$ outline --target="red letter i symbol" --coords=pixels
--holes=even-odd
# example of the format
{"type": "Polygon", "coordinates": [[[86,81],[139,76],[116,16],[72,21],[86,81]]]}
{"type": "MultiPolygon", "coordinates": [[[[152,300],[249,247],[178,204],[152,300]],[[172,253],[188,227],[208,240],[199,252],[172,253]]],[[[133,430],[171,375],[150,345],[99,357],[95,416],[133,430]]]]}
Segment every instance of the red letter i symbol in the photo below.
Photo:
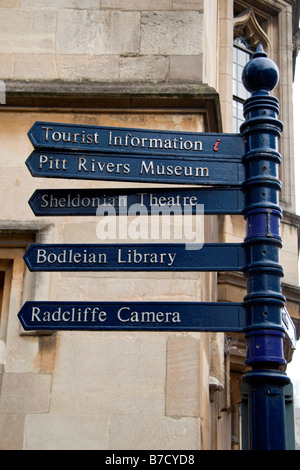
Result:
{"type": "Polygon", "coordinates": [[[217,152],[219,149],[218,148],[219,142],[220,144],[220,139],[217,139],[217,141],[214,145],[213,150],[217,152]]]}

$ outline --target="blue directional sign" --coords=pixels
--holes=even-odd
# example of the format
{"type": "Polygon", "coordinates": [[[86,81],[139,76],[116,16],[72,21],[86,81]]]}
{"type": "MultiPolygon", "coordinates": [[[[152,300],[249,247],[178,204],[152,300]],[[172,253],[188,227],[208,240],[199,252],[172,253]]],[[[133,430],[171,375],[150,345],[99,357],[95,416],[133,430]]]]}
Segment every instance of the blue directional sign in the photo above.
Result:
{"type": "Polygon", "coordinates": [[[197,214],[199,205],[203,205],[204,214],[242,214],[245,207],[245,199],[244,194],[240,188],[208,188],[197,187],[190,189],[172,189],[166,188],[162,191],[156,188],[128,189],[105,189],[42,189],[36,190],[30,199],[29,204],[34,214],[38,216],[95,216],[98,208],[108,209],[108,214],[119,215],[127,215],[133,208],[136,212],[146,210],[148,214],[167,214],[168,210],[171,215],[180,213],[185,214],[197,214]]]}
{"type": "Polygon", "coordinates": [[[62,302],[26,302],[18,313],[18,317],[25,330],[64,330],[125,331],[129,330],[142,331],[194,331],[243,332],[247,325],[246,312],[243,303],[236,303],[220,302],[216,303],[178,302],[62,302]]]}
{"type": "Polygon", "coordinates": [[[207,158],[170,157],[156,158],[133,154],[123,155],[85,152],[81,153],[70,151],[66,153],[44,149],[46,150],[34,150],[25,162],[32,176],[41,177],[98,180],[130,181],[159,183],[209,185],[223,185],[238,186],[242,184],[245,178],[244,166],[241,158],[232,157],[232,158],[207,158]]]}
{"type": "Polygon", "coordinates": [[[177,244],[153,244],[148,243],[144,244],[66,244],[32,244],[24,255],[24,259],[28,268],[32,271],[243,271],[246,264],[246,252],[243,244],[225,243],[209,243],[201,245],[177,244]]]}
{"type": "Polygon", "coordinates": [[[75,125],[63,123],[36,122],[27,134],[35,149],[54,149],[58,150],[88,152],[128,154],[173,156],[173,157],[182,156],[188,157],[211,156],[231,159],[234,155],[241,158],[244,153],[244,143],[242,137],[238,134],[202,133],[152,130],[82,125],[75,125]]]}

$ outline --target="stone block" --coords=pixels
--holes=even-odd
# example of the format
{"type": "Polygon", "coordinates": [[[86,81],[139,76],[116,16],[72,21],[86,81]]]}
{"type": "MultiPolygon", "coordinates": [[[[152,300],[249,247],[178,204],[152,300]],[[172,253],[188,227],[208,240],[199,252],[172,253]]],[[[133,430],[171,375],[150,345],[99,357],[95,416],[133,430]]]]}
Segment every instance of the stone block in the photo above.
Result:
{"type": "Polygon", "coordinates": [[[99,284],[101,287],[101,300],[114,301],[136,300],[139,301],[146,299],[154,301],[160,300],[177,301],[186,301],[201,300],[201,285],[198,279],[194,279],[190,278],[186,279],[172,277],[162,273],[155,273],[155,277],[149,273],[142,276],[136,273],[130,273],[130,276],[125,273],[121,273],[111,274],[106,272],[94,277],[86,275],[64,277],[63,282],[58,276],[53,277],[52,284],[53,286],[51,298],[57,300],[64,300],[69,299],[81,301],[99,301],[99,284]]]}
{"type": "Polygon", "coordinates": [[[33,10],[33,24],[32,29],[33,33],[38,34],[51,34],[55,35],[56,31],[56,26],[57,12],[54,10],[40,9],[42,10],[33,10]]]}
{"type": "Polygon", "coordinates": [[[167,79],[169,71],[169,62],[168,58],[159,56],[144,56],[142,57],[128,57],[120,59],[120,80],[125,82],[130,81],[157,82],[164,81],[167,79]]]}
{"type": "Polygon", "coordinates": [[[51,0],[51,2],[48,0],[39,0],[37,3],[36,0],[19,0],[21,8],[44,9],[42,10],[49,9],[76,9],[80,10],[81,9],[88,10],[95,9],[99,9],[100,7],[101,0],[86,0],[83,2],[80,0],[51,0]]]}
{"type": "Polygon", "coordinates": [[[284,221],[281,224],[281,237],[284,239],[283,248],[284,251],[288,251],[296,255],[297,257],[298,251],[298,244],[297,231],[297,227],[289,224],[284,221]]]}
{"type": "Polygon", "coordinates": [[[173,9],[176,10],[194,10],[203,11],[204,5],[204,0],[185,0],[184,2],[181,0],[173,0],[173,9]]]}
{"type": "Polygon", "coordinates": [[[31,10],[19,9],[11,9],[1,8],[0,21],[1,40],[0,44],[2,47],[6,36],[12,37],[16,36],[23,36],[25,40],[26,35],[30,34],[32,30],[33,16],[31,10]]]}
{"type": "Polygon", "coordinates": [[[169,74],[170,81],[190,82],[197,83],[202,83],[202,54],[195,56],[171,56],[170,59],[170,76],[169,74]]]}
{"type": "Polygon", "coordinates": [[[141,46],[140,50],[141,54],[164,55],[198,55],[202,53],[203,49],[202,43],[203,21],[203,15],[199,12],[182,11],[162,12],[143,12],[141,24],[141,46]]]}
{"type": "Polygon", "coordinates": [[[91,22],[90,12],[87,10],[73,10],[61,9],[58,13],[57,22],[56,45],[56,54],[91,54],[93,51],[93,38],[94,28],[91,22]]]}
{"type": "Polygon", "coordinates": [[[23,437],[25,416],[16,414],[0,414],[0,450],[22,450],[23,446],[23,437]]]}
{"type": "Polygon", "coordinates": [[[55,56],[52,54],[16,54],[15,58],[14,77],[15,80],[54,80],[58,79],[56,69],[55,56]]]}
{"type": "Polygon", "coordinates": [[[96,20],[95,50],[95,54],[138,54],[140,38],[140,12],[121,12],[115,11],[111,12],[107,11],[106,12],[100,11],[96,20]]]}
{"type": "Polygon", "coordinates": [[[150,10],[154,11],[161,10],[172,10],[172,0],[126,0],[124,3],[124,0],[102,0],[101,5],[102,9],[127,10],[134,11],[134,10],[141,11],[150,10]]]}
{"type": "Polygon", "coordinates": [[[139,44],[139,35],[140,13],[136,12],[121,12],[99,11],[77,10],[67,10],[65,9],[58,12],[56,46],[56,52],[59,54],[81,54],[85,55],[92,54],[100,55],[113,54],[124,54],[137,53],[139,44]]]}
{"type": "Polygon", "coordinates": [[[20,5],[20,0],[2,0],[1,3],[1,8],[18,8],[20,5]]]}
{"type": "Polygon", "coordinates": [[[65,81],[95,81],[102,82],[117,81],[119,74],[119,60],[117,56],[112,56],[104,55],[106,56],[85,55],[77,56],[73,54],[66,55],[60,55],[56,56],[56,67],[58,78],[65,81]]]}
{"type": "Polygon", "coordinates": [[[10,54],[1,54],[0,57],[1,80],[10,79],[12,79],[13,75],[14,61],[14,57],[10,54]]]}
{"type": "Polygon", "coordinates": [[[111,332],[62,332],[60,340],[60,351],[53,374],[51,408],[52,414],[80,416],[78,415],[101,416],[108,414],[129,416],[149,414],[149,407],[151,403],[151,414],[158,416],[164,414],[165,361],[165,335],[161,333],[132,334],[111,332]]]}
{"type": "Polygon", "coordinates": [[[1,53],[12,53],[25,54],[53,52],[55,39],[55,16],[52,12],[38,15],[35,22],[33,11],[22,9],[2,9],[0,16],[0,29],[1,33],[0,50],[1,53]]]}
{"type": "Polygon", "coordinates": [[[190,418],[174,419],[167,417],[160,417],[154,416],[151,412],[151,405],[149,401],[147,409],[148,416],[133,416],[131,417],[119,415],[115,415],[111,416],[110,421],[109,448],[115,450],[141,450],[145,449],[154,450],[190,450],[201,449],[200,423],[198,418],[190,418]]]}
{"type": "Polygon", "coordinates": [[[200,405],[199,401],[201,382],[199,375],[200,347],[199,340],[192,337],[186,336],[187,337],[169,338],[167,345],[167,364],[166,387],[166,415],[174,417],[198,417],[200,412],[200,405]]]}
{"type": "Polygon", "coordinates": [[[284,271],[284,276],[283,281],[291,285],[298,285],[299,283],[298,266],[297,262],[298,258],[298,256],[287,251],[283,250],[280,253],[280,262],[283,267],[284,271]]]}
{"type": "Polygon", "coordinates": [[[24,450],[103,450],[108,448],[108,431],[109,429],[108,416],[99,417],[95,416],[47,415],[30,415],[26,417],[26,427],[24,439],[24,450]]]}
{"type": "Polygon", "coordinates": [[[49,410],[51,382],[51,375],[41,374],[4,374],[2,380],[0,403],[0,413],[14,413],[18,414],[35,413],[47,413],[49,410]]]}

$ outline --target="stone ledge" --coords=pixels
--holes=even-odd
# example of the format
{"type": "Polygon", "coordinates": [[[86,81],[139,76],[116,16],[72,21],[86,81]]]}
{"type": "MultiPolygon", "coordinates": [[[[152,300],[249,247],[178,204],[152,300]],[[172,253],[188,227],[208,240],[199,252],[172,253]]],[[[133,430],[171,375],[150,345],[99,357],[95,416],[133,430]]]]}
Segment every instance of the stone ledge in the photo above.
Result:
{"type": "Polygon", "coordinates": [[[205,95],[206,98],[215,98],[218,94],[215,89],[205,84],[157,83],[142,84],[138,83],[119,84],[103,83],[89,81],[75,82],[67,82],[59,80],[47,81],[31,81],[5,80],[7,97],[21,95],[25,93],[36,94],[67,94],[65,95],[80,94],[86,95],[88,94],[99,95],[103,94],[124,95],[132,94],[137,95],[154,94],[163,95],[196,96],[205,95]]]}
{"type": "Polygon", "coordinates": [[[19,81],[9,80],[5,82],[6,88],[6,104],[0,106],[0,112],[10,111],[17,107],[19,111],[36,108],[55,110],[61,108],[69,112],[73,107],[77,110],[87,110],[91,112],[96,109],[125,111],[130,109],[133,113],[136,109],[157,112],[199,112],[205,115],[205,128],[207,132],[222,132],[221,114],[219,96],[215,89],[205,84],[159,83],[131,83],[117,84],[93,82],[66,82],[58,80],[50,81],[19,81]]]}

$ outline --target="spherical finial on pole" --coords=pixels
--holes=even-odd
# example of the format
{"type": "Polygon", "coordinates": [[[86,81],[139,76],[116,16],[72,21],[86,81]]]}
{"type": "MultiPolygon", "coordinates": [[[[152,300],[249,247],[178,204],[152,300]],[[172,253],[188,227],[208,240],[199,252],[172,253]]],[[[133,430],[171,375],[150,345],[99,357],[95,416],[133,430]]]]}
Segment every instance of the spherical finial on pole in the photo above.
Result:
{"type": "Polygon", "coordinates": [[[243,83],[245,87],[248,91],[252,93],[263,94],[269,94],[269,92],[275,88],[279,80],[279,70],[276,64],[272,60],[268,58],[266,53],[265,53],[261,44],[259,44],[256,51],[253,56],[253,57],[246,65],[243,71],[242,76],[243,83]]]}

